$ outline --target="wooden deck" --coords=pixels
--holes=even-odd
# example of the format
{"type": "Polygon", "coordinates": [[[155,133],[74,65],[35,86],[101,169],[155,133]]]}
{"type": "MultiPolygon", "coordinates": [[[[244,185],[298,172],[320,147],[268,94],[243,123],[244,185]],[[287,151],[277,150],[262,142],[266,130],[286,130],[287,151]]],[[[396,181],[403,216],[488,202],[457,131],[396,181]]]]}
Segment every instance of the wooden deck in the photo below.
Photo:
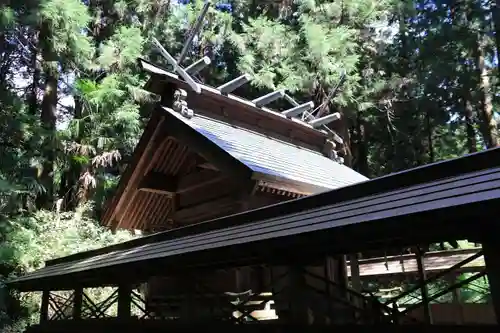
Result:
{"type": "MultiPolygon", "coordinates": [[[[409,254],[400,256],[390,256],[386,258],[382,257],[360,260],[360,273],[361,277],[369,277],[393,275],[406,274],[412,274],[417,272],[417,263],[415,254],[409,254]]],[[[427,272],[432,272],[445,270],[475,254],[481,249],[479,248],[473,248],[471,249],[464,249],[429,252],[424,257],[424,266],[427,272]]],[[[459,271],[475,271],[479,269],[484,268],[485,264],[483,255],[475,260],[463,266],[459,271]]],[[[350,277],[350,267],[348,267],[348,274],[350,277]]]]}

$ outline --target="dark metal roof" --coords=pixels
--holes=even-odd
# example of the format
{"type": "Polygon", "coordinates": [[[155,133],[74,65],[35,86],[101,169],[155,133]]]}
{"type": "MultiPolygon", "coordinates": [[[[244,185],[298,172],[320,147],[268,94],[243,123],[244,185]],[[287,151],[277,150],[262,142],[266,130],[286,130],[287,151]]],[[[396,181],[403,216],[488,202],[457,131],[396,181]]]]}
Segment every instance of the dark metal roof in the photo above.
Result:
{"type": "Polygon", "coordinates": [[[500,165],[500,148],[495,148],[453,159],[438,162],[377,178],[361,183],[318,194],[305,197],[221,218],[146,236],[141,238],[99,249],[92,250],[48,261],[47,264],[53,264],[91,257],[96,255],[113,251],[136,247],[142,245],[220,229],[243,224],[249,221],[256,221],[280,216],[320,207],[330,204],[351,200],[411,186],[462,175],[468,173],[489,169],[500,165]]]}
{"type": "Polygon", "coordinates": [[[309,187],[312,194],[369,180],[369,179],[346,166],[326,157],[322,154],[314,151],[269,137],[259,133],[204,116],[195,114],[191,120],[168,108],[164,108],[164,110],[198,132],[251,169],[258,178],[262,175],[279,180],[291,181],[309,187]]]}
{"type": "MultiPolygon", "coordinates": [[[[221,263],[275,260],[283,260],[321,253],[347,253],[351,251],[359,251],[361,247],[372,246],[408,245],[420,242],[441,240],[445,237],[455,238],[464,237],[481,229],[479,223],[488,226],[489,219],[478,220],[476,216],[495,212],[500,198],[500,168],[496,167],[439,180],[365,196],[319,206],[312,209],[303,209],[293,213],[286,213],[270,218],[252,219],[253,212],[235,215],[224,219],[245,219],[255,222],[167,240],[150,243],[127,249],[117,250],[91,257],[51,265],[9,282],[10,286],[24,290],[38,290],[49,285],[61,286],[79,278],[81,283],[98,283],[106,278],[111,279],[114,271],[123,273],[122,269],[139,274],[156,274],[167,269],[180,269],[187,266],[209,266],[221,263]],[[470,222],[470,217],[476,217],[475,221],[470,222]]],[[[299,205],[304,198],[284,204],[299,205]]],[[[369,182],[351,186],[356,188],[369,182]]],[[[331,191],[320,196],[338,192],[331,191]]],[[[494,150],[489,153],[497,154],[498,150],[494,150]]]]}

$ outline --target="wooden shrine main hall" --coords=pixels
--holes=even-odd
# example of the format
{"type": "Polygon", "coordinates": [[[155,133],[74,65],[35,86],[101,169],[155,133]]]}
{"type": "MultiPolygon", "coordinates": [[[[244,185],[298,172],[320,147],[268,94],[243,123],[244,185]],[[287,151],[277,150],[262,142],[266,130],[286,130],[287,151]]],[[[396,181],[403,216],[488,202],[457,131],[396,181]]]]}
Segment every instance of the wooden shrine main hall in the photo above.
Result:
{"type": "MultiPolygon", "coordinates": [[[[344,255],[365,251],[398,247],[410,247],[465,238],[482,244],[482,249],[449,269],[456,269],[484,255],[485,264],[475,275],[450,287],[455,288],[487,275],[496,316],[500,319],[500,244],[495,238],[499,229],[496,220],[500,203],[500,149],[494,149],[370,180],[342,164],[342,140],[327,125],[338,120],[338,114],[314,118],[312,102],[300,104],[280,90],[249,101],[231,93],[250,79],[244,75],[216,88],[200,84],[193,75],[210,61],[203,59],[184,69],[162,48],[177,75],[142,59],[140,64],[151,76],[146,88],[162,97],[151,113],[150,120],[102,221],[111,228],[139,229],[150,234],[132,241],[48,261],[43,269],[9,280],[7,286],[22,292],[42,291],[41,323],[28,329],[33,332],[116,332],[120,331],[153,332],[190,323],[254,324],[263,329],[271,323],[311,325],[364,324],[382,323],[396,325],[416,323],[407,311],[398,311],[397,300],[384,303],[349,288],[344,255]],[[112,287],[114,291],[107,300],[96,304],[88,295],[87,288],[112,287]],[[279,99],[288,100],[290,108],[277,112],[264,106],[279,99]],[[112,303],[117,305],[116,314],[110,318],[107,312],[112,303]],[[274,314],[263,319],[263,307],[274,314]]],[[[429,305],[436,296],[427,294],[426,285],[437,278],[438,272],[415,287],[423,292],[421,306],[430,324],[429,305]]]]}

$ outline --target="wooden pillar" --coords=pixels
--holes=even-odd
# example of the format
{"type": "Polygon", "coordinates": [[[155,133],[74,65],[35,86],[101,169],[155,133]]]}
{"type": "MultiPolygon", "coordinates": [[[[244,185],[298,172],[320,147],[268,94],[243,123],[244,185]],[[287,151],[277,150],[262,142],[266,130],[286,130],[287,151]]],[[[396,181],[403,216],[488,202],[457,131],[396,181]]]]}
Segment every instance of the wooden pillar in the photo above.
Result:
{"type": "Polygon", "coordinates": [[[181,320],[188,322],[189,321],[197,319],[197,314],[200,315],[197,310],[202,310],[196,308],[195,305],[194,292],[195,294],[196,283],[194,275],[190,272],[182,276],[181,287],[182,285],[182,305],[181,320]]]}
{"type": "Polygon", "coordinates": [[[252,278],[252,280],[255,280],[255,283],[252,284],[252,287],[256,288],[257,292],[259,293],[268,292],[268,290],[265,290],[265,285],[266,287],[265,280],[265,271],[263,267],[259,265],[260,266],[255,266],[251,268],[252,278]]]}
{"type": "MultiPolygon", "coordinates": [[[[452,292],[452,303],[457,305],[460,304],[460,288],[454,288],[452,292]]],[[[449,279],[449,284],[452,285],[456,283],[456,277],[453,277],[449,279]]]]}
{"type": "MultiPolygon", "coordinates": [[[[461,293],[460,288],[454,288],[452,292],[452,303],[454,306],[455,311],[453,311],[457,313],[457,317],[456,324],[460,324],[460,325],[464,323],[464,318],[463,307],[460,300],[461,298],[461,293]]],[[[449,282],[450,286],[455,284],[456,282],[457,284],[457,278],[459,274],[451,276],[448,280],[448,284],[449,282]]]]}
{"type": "MultiPolygon", "coordinates": [[[[360,293],[362,292],[362,287],[360,273],[359,262],[358,257],[358,253],[354,253],[349,256],[350,265],[351,281],[352,289],[360,293]]],[[[360,302],[361,300],[357,298],[353,298],[351,301],[354,305],[359,307],[361,306],[360,302]]]]}
{"type": "Polygon", "coordinates": [[[339,285],[343,287],[343,291],[342,294],[343,298],[347,300],[348,298],[348,291],[347,293],[348,283],[347,262],[347,257],[346,255],[342,255],[337,257],[333,257],[337,264],[336,266],[338,273],[338,280],[336,281],[339,285]]]}
{"type": "Polygon", "coordinates": [[[429,301],[427,285],[425,283],[426,279],[426,275],[423,260],[423,253],[420,247],[418,245],[416,248],[416,257],[418,269],[419,278],[419,282],[422,284],[421,291],[423,305],[424,315],[424,319],[427,324],[432,324],[432,315],[429,301]]]}
{"type": "Polygon", "coordinates": [[[243,291],[242,285],[243,285],[243,275],[241,271],[241,267],[238,267],[234,269],[235,282],[234,283],[236,292],[240,292],[243,291]]]}
{"type": "Polygon", "coordinates": [[[45,290],[42,294],[42,299],[40,311],[40,321],[41,323],[49,320],[48,310],[49,308],[50,295],[50,291],[45,290]]]}
{"type": "Polygon", "coordinates": [[[335,283],[338,287],[330,288],[326,291],[331,293],[332,298],[329,303],[327,310],[330,317],[330,324],[338,324],[350,322],[354,317],[354,311],[342,305],[339,307],[339,303],[332,299],[340,299],[345,301],[349,301],[349,295],[347,291],[348,283],[347,264],[346,255],[339,255],[337,256],[328,256],[325,258],[326,262],[325,262],[327,269],[325,277],[328,280],[335,283]]]}
{"type": "Polygon", "coordinates": [[[350,262],[350,266],[351,280],[352,286],[355,291],[360,292],[362,291],[362,287],[360,274],[359,259],[358,253],[353,253],[355,254],[351,254],[349,258],[350,262]]]}
{"type": "Polygon", "coordinates": [[[295,324],[304,325],[309,323],[309,316],[307,302],[306,286],[306,282],[302,266],[296,265],[290,267],[290,281],[291,309],[289,320],[292,321],[286,324],[295,324]]]}
{"type": "Polygon", "coordinates": [[[73,309],[72,316],[73,320],[77,320],[81,319],[82,311],[83,290],[83,288],[82,287],[78,287],[74,289],[73,309]]]}
{"type": "Polygon", "coordinates": [[[491,296],[493,306],[496,317],[497,323],[500,323],[500,245],[497,241],[490,239],[486,239],[482,241],[482,246],[484,257],[491,296]]]}
{"type": "Polygon", "coordinates": [[[132,289],[130,285],[128,284],[123,284],[118,286],[118,309],[117,314],[118,318],[129,318],[131,315],[131,305],[132,289]]]}

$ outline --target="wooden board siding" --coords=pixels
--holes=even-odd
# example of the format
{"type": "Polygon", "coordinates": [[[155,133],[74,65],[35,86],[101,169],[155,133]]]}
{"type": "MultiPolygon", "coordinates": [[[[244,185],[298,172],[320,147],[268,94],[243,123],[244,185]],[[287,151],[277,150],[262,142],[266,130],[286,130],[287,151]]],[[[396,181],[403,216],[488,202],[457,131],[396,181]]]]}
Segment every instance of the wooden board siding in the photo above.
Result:
{"type": "MultiPolygon", "coordinates": [[[[416,258],[414,254],[409,255],[385,257],[360,260],[360,275],[367,278],[374,277],[392,275],[410,274],[417,273],[417,265],[416,258]]],[[[481,249],[463,249],[461,250],[454,250],[430,252],[425,254],[424,259],[424,267],[427,272],[432,272],[445,270],[477,253],[481,249]]],[[[468,271],[482,269],[485,265],[483,255],[475,260],[463,266],[459,271],[468,271]]],[[[351,276],[350,268],[348,265],[348,275],[351,276]]]]}
{"type": "MultiPolygon", "coordinates": [[[[162,182],[159,178],[163,175],[170,178],[170,182],[176,182],[186,176],[197,172],[198,165],[205,163],[205,156],[213,158],[216,167],[221,170],[210,180],[222,181],[232,176],[240,179],[239,185],[248,184],[248,188],[243,191],[251,191],[250,171],[244,177],[246,167],[216,147],[191,137],[187,138],[185,133],[179,134],[178,124],[156,120],[157,118],[164,119],[161,112],[156,112],[147,128],[149,135],[144,135],[134,155],[134,161],[127,169],[126,173],[120,182],[118,193],[104,215],[104,224],[117,228],[149,230],[163,230],[174,227],[171,222],[175,217],[178,201],[191,206],[199,202],[205,203],[202,198],[196,198],[196,194],[192,191],[180,194],[175,198],[160,191],[145,190],[143,184],[147,175],[153,173],[157,175],[156,182],[162,182]],[[184,198],[190,197],[190,202],[185,202],[184,198]],[[204,157],[200,156],[199,151],[203,152],[204,157]],[[236,175],[242,173],[242,178],[236,175]]],[[[202,214],[198,217],[194,218],[178,214],[177,219],[185,218],[185,221],[176,221],[176,226],[199,222],[204,220],[223,216],[229,213],[234,213],[239,211],[225,207],[219,213],[214,209],[209,209],[211,214],[202,214]]],[[[212,194],[212,199],[228,194],[223,191],[231,188],[222,183],[217,185],[212,182],[209,187],[212,194]],[[221,189],[221,193],[216,192],[221,189]]]]}
{"type": "Polygon", "coordinates": [[[188,207],[201,203],[210,202],[218,197],[226,195],[228,191],[237,190],[229,186],[225,186],[223,173],[216,172],[204,182],[209,181],[204,188],[203,181],[199,180],[199,186],[177,194],[175,198],[160,191],[144,188],[143,184],[147,175],[153,174],[157,175],[153,181],[160,184],[162,176],[169,178],[170,185],[175,186],[177,182],[181,183],[201,171],[197,171],[197,155],[185,145],[171,137],[164,137],[151,147],[152,152],[145,164],[137,166],[137,177],[129,181],[127,195],[122,200],[122,205],[117,207],[113,217],[117,222],[116,227],[130,229],[151,230],[157,228],[164,228],[169,219],[174,221],[178,225],[183,225],[221,216],[228,212],[224,209],[218,214],[215,205],[208,210],[211,214],[200,214],[196,217],[188,216],[181,212],[183,206],[188,207]],[[202,194],[207,192],[209,187],[211,196],[204,198],[202,194]]]}

